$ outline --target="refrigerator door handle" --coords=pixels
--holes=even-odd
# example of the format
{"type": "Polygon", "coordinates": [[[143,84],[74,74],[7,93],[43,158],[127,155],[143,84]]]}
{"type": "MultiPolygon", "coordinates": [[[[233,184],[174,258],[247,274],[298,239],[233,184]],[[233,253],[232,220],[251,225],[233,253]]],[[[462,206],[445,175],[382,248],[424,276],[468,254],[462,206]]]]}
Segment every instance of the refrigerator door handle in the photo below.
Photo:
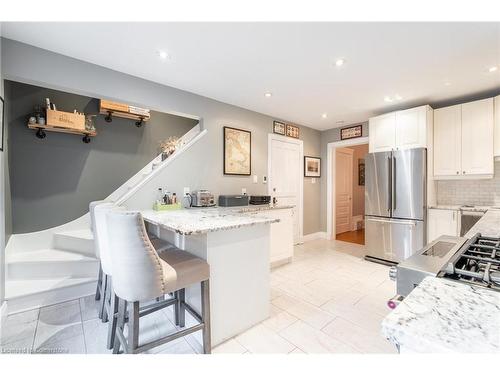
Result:
{"type": "Polygon", "coordinates": [[[417,221],[405,220],[393,220],[377,218],[367,218],[367,221],[379,222],[384,223],[396,224],[403,225],[415,226],[417,225],[417,221]]]}
{"type": "Polygon", "coordinates": [[[391,155],[387,157],[388,163],[388,176],[389,182],[387,192],[388,192],[388,196],[387,205],[388,205],[387,210],[389,212],[391,212],[392,206],[392,155],[391,155]]]}
{"type": "Polygon", "coordinates": [[[391,206],[393,213],[396,209],[396,174],[397,176],[396,169],[396,159],[393,155],[392,160],[392,167],[391,171],[392,183],[391,189],[392,195],[391,206]]]}

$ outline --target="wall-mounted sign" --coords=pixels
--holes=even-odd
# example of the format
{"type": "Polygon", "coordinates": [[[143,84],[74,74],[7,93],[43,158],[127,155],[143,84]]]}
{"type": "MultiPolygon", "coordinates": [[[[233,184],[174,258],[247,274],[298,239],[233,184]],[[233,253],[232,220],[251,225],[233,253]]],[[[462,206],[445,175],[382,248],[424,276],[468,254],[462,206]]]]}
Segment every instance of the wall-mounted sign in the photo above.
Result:
{"type": "Polygon", "coordinates": [[[284,135],[285,135],[286,131],[286,124],[278,121],[273,121],[273,132],[277,134],[284,135]]]}
{"type": "Polygon", "coordinates": [[[294,125],[286,124],[286,136],[299,139],[299,127],[294,125]]]}
{"type": "Polygon", "coordinates": [[[362,125],[358,125],[349,127],[345,128],[340,129],[340,139],[342,140],[360,137],[362,137],[362,125]]]}

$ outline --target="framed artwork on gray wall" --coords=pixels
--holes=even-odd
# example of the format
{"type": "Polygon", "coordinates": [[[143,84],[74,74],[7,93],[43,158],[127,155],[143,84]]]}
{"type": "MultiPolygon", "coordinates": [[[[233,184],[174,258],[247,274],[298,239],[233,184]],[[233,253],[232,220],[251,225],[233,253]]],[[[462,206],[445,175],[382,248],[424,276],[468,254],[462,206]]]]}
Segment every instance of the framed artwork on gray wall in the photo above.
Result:
{"type": "Polygon", "coordinates": [[[321,159],[317,157],[305,156],[304,157],[304,176],[307,177],[314,177],[318,178],[321,177],[321,159]]]}
{"type": "Polygon", "coordinates": [[[3,151],[4,147],[3,142],[4,144],[4,100],[1,96],[0,98],[0,142],[0,151],[4,152],[3,151]]]}
{"type": "Polygon", "coordinates": [[[225,175],[234,175],[247,176],[251,175],[251,132],[249,131],[225,126],[223,129],[223,152],[224,158],[223,163],[225,175]]]}

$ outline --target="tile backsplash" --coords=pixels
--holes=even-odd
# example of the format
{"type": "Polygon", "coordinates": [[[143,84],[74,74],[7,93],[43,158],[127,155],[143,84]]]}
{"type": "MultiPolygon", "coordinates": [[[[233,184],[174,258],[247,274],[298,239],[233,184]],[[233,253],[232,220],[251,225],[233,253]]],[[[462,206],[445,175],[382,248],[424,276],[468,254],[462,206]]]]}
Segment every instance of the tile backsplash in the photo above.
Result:
{"type": "Polygon", "coordinates": [[[463,205],[461,204],[488,206],[500,206],[500,161],[495,161],[495,171],[493,179],[477,180],[445,180],[437,182],[437,203],[444,205],[463,205]]]}

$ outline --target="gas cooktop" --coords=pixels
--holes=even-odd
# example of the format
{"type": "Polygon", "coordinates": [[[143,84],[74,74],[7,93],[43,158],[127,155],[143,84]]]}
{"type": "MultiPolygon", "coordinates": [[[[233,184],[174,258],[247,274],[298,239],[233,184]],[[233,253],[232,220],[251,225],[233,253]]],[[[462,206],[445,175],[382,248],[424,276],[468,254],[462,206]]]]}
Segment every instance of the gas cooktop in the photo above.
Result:
{"type": "Polygon", "coordinates": [[[500,291],[500,238],[484,237],[478,233],[464,244],[460,249],[449,261],[446,266],[437,276],[452,279],[461,282],[489,288],[500,291]]]}

